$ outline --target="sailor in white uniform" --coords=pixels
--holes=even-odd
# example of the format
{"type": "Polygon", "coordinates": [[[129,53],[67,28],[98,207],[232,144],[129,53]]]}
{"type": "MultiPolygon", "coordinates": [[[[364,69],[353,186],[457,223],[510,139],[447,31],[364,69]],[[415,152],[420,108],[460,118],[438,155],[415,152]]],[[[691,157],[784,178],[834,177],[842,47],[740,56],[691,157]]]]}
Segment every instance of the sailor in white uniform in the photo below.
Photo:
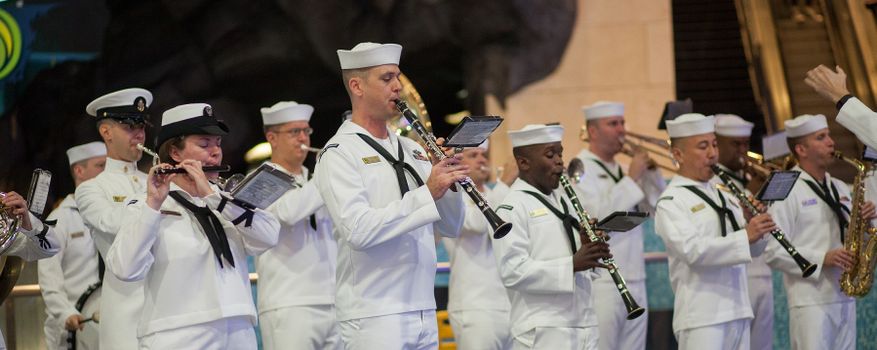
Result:
{"type": "Polygon", "coordinates": [[[734,196],[717,189],[711,181],[714,175],[710,168],[717,162],[718,152],[713,118],[690,112],[666,123],[671,140],[673,156],[680,166],[678,174],[673,178],[657,204],[656,231],[665,243],[668,255],[671,285],[675,295],[673,328],[680,349],[750,349],[750,323],[753,316],[749,295],[746,269],[753,256],[761,255],[767,242],[764,235],[776,227],[769,214],[759,214],[746,221],[742,210],[734,196]]]}
{"type": "MultiPolygon", "coordinates": [[[[646,150],[637,150],[628,168],[615,161],[615,156],[623,150],[625,133],[624,104],[617,102],[598,102],[583,108],[589,141],[588,149],[582,149],[576,157],[582,161],[585,169],[578,186],[583,207],[595,218],[603,218],[616,211],[642,211],[653,212],[658,198],[666,186],[666,182],[658,169],[652,166],[646,150]]],[[[628,320],[625,306],[610,275],[602,272],[594,282],[595,307],[599,325],[601,350],[620,349],[645,349],[648,314],[632,320],[628,320]]],[[[623,233],[609,233],[611,238],[608,242],[615,260],[623,270],[628,289],[636,300],[647,301],[642,226],[623,233]]]]}
{"type": "MultiPolygon", "coordinates": [[[[782,272],[789,308],[789,330],[792,349],[854,349],[856,345],[856,300],[844,294],[839,283],[842,272],[853,265],[855,257],[843,248],[843,236],[848,225],[849,211],[852,205],[850,191],[846,184],[830,175],[827,170],[833,163],[834,142],[831,138],[825,117],[821,115],[803,115],[784,123],[789,147],[799,164],[793,169],[802,172],[788,197],[783,201],[774,203],[769,210],[791,243],[803,257],[818,265],[816,272],[804,279],[801,271],[786,251],[777,242],[770,243],[766,252],[768,264],[782,272]]],[[[866,218],[874,218],[874,205],[870,202],[865,202],[861,214],[866,218]]]]}
{"type": "Polygon", "coordinates": [[[124,214],[126,219],[106,255],[107,269],[122,281],[145,280],[145,303],[137,326],[140,349],[257,349],[254,327],[257,319],[248,274],[247,255],[258,255],[277,244],[280,224],[269,212],[259,209],[248,209],[207,180],[219,177],[217,172],[203,172],[202,167],[220,165],[222,160],[221,139],[229,131],[226,125],[214,118],[211,105],[200,103],[175,106],[164,113],[158,139],[160,157],[165,163],[153,167],[150,172],[147,193],[127,201],[124,214]],[[160,168],[172,168],[172,164],[184,169],[186,173],[161,175],[154,172],[160,168]]]}
{"type": "MultiPolygon", "coordinates": [[[[449,285],[448,313],[454,336],[454,340],[459,349],[510,349],[512,344],[509,329],[509,315],[510,305],[505,289],[499,277],[491,241],[492,229],[483,214],[471,199],[467,197],[465,219],[459,238],[442,238],[450,257],[451,271],[449,285]]],[[[505,181],[514,182],[514,176],[510,179],[506,175],[514,172],[505,172],[503,177],[491,188],[484,186],[490,175],[488,152],[489,141],[485,141],[481,145],[464,149],[462,163],[470,167],[470,175],[476,187],[495,210],[509,191],[509,186],[505,181]]]]}
{"type": "Polygon", "coordinates": [[[438,341],[435,313],[434,284],[436,261],[434,232],[455,238],[459,233],[464,215],[463,191],[447,191],[451,186],[467,177],[469,168],[459,164],[459,156],[449,157],[433,165],[420,145],[410,139],[398,136],[387,129],[387,121],[396,113],[395,104],[401,90],[399,62],[402,47],[395,44],[360,43],[351,50],[338,50],[344,82],[352,103],[352,120],[345,121],[321,152],[315,171],[315,182],[333,221],[333,233],[338,241],[338,261],[336,291],[336,312],[345,349],[435,349],[438,341]]]}
{"type": "MultiPolygon", "coordinates": [[[[747,269],[748,278],[749,296],[754,315],[750,329],[750,342],[752,350],[773,350],[773,314],[774,308],[772,283],[772,273],[765,260],[765,254],[753,258],[747,269]]],[[[715,119],[716,125],[715,130],[719,153],[717,165],[725,171],[739,189],[746,191],[747,195],[753,194],[748,190],[750,181],[743,169],[742,157],[746,157],[750,147],[751,132],[754,124],[732,114],[716,114],[715,119]]],[[[713,183],[723,183],[718,177],[713,177],[713,183]]]]}
{"type": "Polygon", "coordinates": [[[309,105],[289,101],[277,103],[261,110],[266,139],[271,146],[271,163],[294,178],[296,187],[285,194],[267,209],[277,218],[281,225],[278,244],[256,258],[256,270],[259,276],[257,288],[259,317],[263,345],[266,350],[279,349],[342,349],[335,314],[335,277],[337,246],[332,234],[332,224],[316,186],[310,179],[312,173],[303,164],[309,152],[305,147],[310,147],[310,134],[314,131],[308,123],[315,109],[309,105]]]}
{"type": "MultiPolygon", "coordinates": [[[[137,87],[109,93],[94,100],[86,108],[86,112],[96,118],[99,133],[107,147],[107,157],[104,171],[92,179],[84,182],[76,188],[75,196],[83,221],[91,233],[99,254],[105,256],[116,234],[125,220],[125,204],[133,196],[146,193],[146,174],[138,170],[137,163],[143,153],[136,145],[144,143],[145,137],[144,127],[149,117],[148,107],[154,99],[149,91],[137,87]]],[[[136,325],[140,318],[144,298],[142,281],[128,282],[121,281],[111,274],[106,274],[101,289],[100,308],[100,329],[99,338],[100,348],[126,350],[138,348],[136,325]]]]}
{"type": "MultiPolygon", "coordinates": [[[[89,289],[100,281],[99,258],[90,232],[84,225],[78,210],[73,194],[69,194],[48,217],[49,221],[58,220],[54,228],[58,236],[61,251],[53,257],[38,261],[38,273],[40,289],[45,303],[47,316],[44,328],[47,347],[51,349],[68,349],[68,332],[75,332],[76,349],[98,349],[98,323],[82,321],[94,317],[100,294],[94,290],[82,301],[90,304],[88,310],[77,308],[77,303],[89,289]]],[[[106,145],[102,142],[92,142],[72,147],[66,151],[75,186],[98,175],[104,168],[106,161],[106,145]]]]}
{"type": "Polygon", "coordinates": [[[606,267],[598,259],[610,257],[608,243],[594,243],[580,236],[578,219],[571,203],[559,187],[559,178],[564,168],[561,142],[563,126],[534,124],[508,133],[519,170],[519,178],[511,185],[511,190],[497,210],[497,215],[514,226],[505,237],[493,240],[494,253],[502,280],[507,290],[511,304],[511,334],[514,339],[513,349],[597,349],[599,334],[592,290],[593,272],[586,271],[598,267],[606,267]]]}

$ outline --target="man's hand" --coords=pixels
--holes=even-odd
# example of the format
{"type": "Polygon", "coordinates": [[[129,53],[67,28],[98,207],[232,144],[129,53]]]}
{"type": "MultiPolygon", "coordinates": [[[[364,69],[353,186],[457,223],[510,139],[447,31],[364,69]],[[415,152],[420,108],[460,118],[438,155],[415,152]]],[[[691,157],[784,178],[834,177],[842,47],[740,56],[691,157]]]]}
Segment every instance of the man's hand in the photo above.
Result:
{"type": "Polygon", "coordinates": [[[177,174],[156,174],[155,171],[161,168],[172,168],[172,166],[166,163],[162,163],[151,168],[147,178],[147,197],[146,201],[148,206],[154,210],[158,211],[169,193],[169,186],[172,179],[174,179],[177,174]]]}
{"type": "Polygon", "coordinates": [[[77,314],[69,316],[65,322],[65,327],[68,331],[72,331],[81,330],[84,328],[84,324],[82,323],[83,319],[84,319],[82,315],[77,314]]]}
{"type": "Polygon", "coordinates": [[[755,216],[748,222],[745,228],[748,238],[750,244],[754,243],[762,238],[766,234],[776,229],[777,227],[770,215],[766,213],[762,213],[755,216]]]}
{"type": "Polygon", "coordinates": [[[607,268],[607,266],[599,261],[602,259],[607,259],[613,257],[609,251],[609,245],[604,242],[590,242],[585,238],[581,247],[573,256],[573,268],[574,272],[582,271],[594,268],[607,268]]]}
{"type": "Polygon", "coordinates": [[[426,184],[434,200],[437,200],[444,196],[446,191],[457,182],[462,181],[468,178],[469,171],[469,167],[460,163],[461,153],[447,158],[440,161],[433,166],[429,177],[426,182],[426,184]]]}
{"type": "Polygon", "coordinates": [[[819,94],[829,100],[833,103],[837,103],[843,96],[850,94],[846,86],[846,73],[838,66],[836,66],[837,72],[835,72],[823,65],[819,66],[807,72],[805,83],[811,87],[819,94]]]}
{"type": "Polygon", "coordinates": [[[628,171],[628,176],[630,176],[634,181],[638,181],[644,173],[651,165],[652,167],[653,162],[649,157],[649,153],[642,147],[637,146],[633,148],[633,154],[628,171]]]}
{"type": "Polygon", "coordinates": [[[823,262],[823,266],[830,266],[837,267],[845,271],[849,271],[852,267],[855,262],[855,257],[850,253],[843,248],[839,248],[830,250],[825,254],[823,262]]]}
{"type": "Polygon", "coordinates": [[[875,205],[873,202],[869,201],[865,201],[862,205],[860,215],[866,220],[872,220],[876,218],[877,218],[877,211],[875,211],[875,205]]]}
{"type": "Polygon", "coordinates": [[[30,214],[28,211],[28,203],[21,195],[14,191],[5,194],[2,198],[2,205],[11,209],[11,214],[19,218],[21,228],[28,231],[33,229],[30,219],[30,214]]]}
{"type": "Polygon", "coordinates": [[[767,206],[763,203],[755,199],[753,196],[749,195],[748,200],[755,206],[757,211],[756,213],[752,213],[746,205],[741,205],[745,220],[749,221],[758,214],[766,212],[767,206]]]}

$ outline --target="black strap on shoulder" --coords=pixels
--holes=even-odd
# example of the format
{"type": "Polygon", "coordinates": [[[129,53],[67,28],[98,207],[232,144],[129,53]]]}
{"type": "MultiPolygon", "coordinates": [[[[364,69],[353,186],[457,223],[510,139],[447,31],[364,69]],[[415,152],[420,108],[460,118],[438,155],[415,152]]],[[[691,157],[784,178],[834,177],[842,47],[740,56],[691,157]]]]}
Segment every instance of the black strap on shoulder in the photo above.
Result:
{"type": "Polygon", "coordinates": [[[726,202],[723,195],[718,191],[718,196],[721,202],[721,207],[719,206],[696,186],[690,185],[686,186],[682,186],[696,195],[706,202],[716,213],[720,218],[721,236],[723,237],[727,236],[726,217],[730,220],[733,230],[736,231],[740,229],[740,227],[736,221],[735,217],[732,211],[726,206],[726,202]]]}
{"type": "Polygon", "coordinates": [[[401,141],[397,140],[398,148],[398,160],[391,155],[386,149],[370,137],[360,133],[356,134],[372,148],[380,154],[385,160],[391,164],[396,174],[399,187],[402,196],[409,191],[408,182],[405,173],[406,169],[410,173],[418,186],[422,186],[424,183],[414,168],[409,164],[404,161],[404,150],[401,144],[401,141]]]}
{"type": "Polygon", "coordinates": [[[550,210],[556,217],[562,221],[569,241],[572,254],[576,254],[577,248],[575,242],[574,234],[577,233],[579,228],[581,227],[579,221],[574,217],[570,215],[568,207],[561,197],[560,201],[563,207],[563,213],[553,206],[541,195],[534,192],[525,190],[524,192],[532,196],[538,200],[550,210]]]}
{"type": "Polygon", "coordinates": [[[223,267],[222,256],[226,259],[232,267],[235,267],[234,259],[232,254],[230,248],[226,234],[221,222],[211,210],[207,207],[200,207],[190,202],[178,191],[172,191],[168,194],[182,206],[194,215],[199,223],[212,248],[221,268],[223,267]]]}
{"type": "Polygon", "coordinates": [[[617,183],[621,181],[624,175],[623,171],[620,167],[617,175],[612,174],[612,173],[605,164],[598,160],[592,158],[591,160],[593,161],[602,168],[609,177],[612,178],[615,183],[617,183]]]}
{"type": "MultiPolygon", "coordinates": [[[[312,213],[309,218],[309,223],[312,229],[315,230],[317,229],[317,223],[315,215],[317,213],[312,213]]],[[[313,172],[309,172],[308,175],[307,180],[309,181],[311,180],[313,176],[313,172]]]]}
{"type": "Polygon", "coordinates": [[[846,217],[843,213],[845,210],[849,215],[849,209],[845,207],[840,203],[837,189],[833,183],[831,185],[831,190],[835,198],[830,197],[828,187],[824,184],[817,185],[814,181],[804,179],[804,181],[819,198],[834,212],[839,225],[841,242],[843,242],[845,237],[845,231],[848,225],[848,221],[846,217]]]}

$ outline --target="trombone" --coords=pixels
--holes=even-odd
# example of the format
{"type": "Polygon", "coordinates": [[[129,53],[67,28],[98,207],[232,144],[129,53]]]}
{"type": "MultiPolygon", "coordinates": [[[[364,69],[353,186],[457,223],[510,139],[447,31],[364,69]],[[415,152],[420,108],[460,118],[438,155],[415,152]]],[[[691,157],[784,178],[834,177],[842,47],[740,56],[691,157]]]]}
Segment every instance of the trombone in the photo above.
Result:
{"type": "MultiPolygon", "coordinates": [[[[654,137],[644,135],[628,131],[624,132],[626,136],[619,139],[623,146],[621,152],[627,156],[632,158],[638,149],[646,150],[651,156],[652,155],[670,160],[675,165],[675,161],[670,152],[670,141],[654,137]],[[644,146],[643,143],[649,143],[657,146],[661,149],[656,149],[644,146]],[[629,139],[629,138],[637,140],[637,143],[629,139]]],[[[670,172],[674,173],[678,171],[675,167],[672,167],[658,163],[652,160],[649,169],[655,169],[655,167],[659,167],[670,172]]],[[[586,126],[582,126],[580,132],[580,139],[585,142],[589,142],[586,126]]]]}

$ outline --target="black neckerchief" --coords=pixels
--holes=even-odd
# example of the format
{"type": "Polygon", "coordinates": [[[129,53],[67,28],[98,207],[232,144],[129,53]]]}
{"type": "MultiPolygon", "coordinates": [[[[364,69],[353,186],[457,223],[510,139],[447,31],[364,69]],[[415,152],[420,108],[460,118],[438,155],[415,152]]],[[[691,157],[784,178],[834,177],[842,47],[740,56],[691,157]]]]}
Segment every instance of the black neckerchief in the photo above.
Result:
{"type": "Polygon", "coordinates": [[[844,232],[848,225],[848,221],[843,212],[845,211],[848,215],[850,210],[841,204],[840,205],[839,195],[837,189],[833,183],[831,183],[831,191],[829,191],[828,187],[824,182],[818,185],[813,181],[805,179],[803,180],[817,196],[824,201],[834,213],[837,219],[840,230],[841,243],[844,241],[845,233],[844,232]]]}
{"type": "Polygon", "coordinates": [[[409,191],[408,182],[404,172],[406,170],[410,173],[418,186],[422,186],[424,183],[413,167],[409,164],[404,162],[404,150],[399,140],[397,138],[398,150],[398,160],[391,155],[386,149],[370,137],[361,133],[357,133],[358,136],[382,156],[385,160],[391,164],[395,172],[400,190],[402,196],[409,191]]]}
{"type": "Polygon", "coordinates": [[[522,192],[524,192],[534,197],[549,209],[556,217],[562,221],[565,229],[568,240],[569,240],[572,254],[574,254],[577,250],[574,237],[580,227],[579,221],[574,217],[570,215],[568,207],[562,198],[560,199],[563,209],[563,213],[553,206],[541,195],[531,191],[525,190],[522,192]]]}
{"type": "Polygon", "coordinates": [[[590,159],[593,161],[601,167],[610,178],[612,178],[615,183],[616,183],[620,182],[624,175],[623,171],[620,167],[617,175],[612,174],[612,173],[605,164],[600,161],[601,160],[593,159],[594,158],[590,159]]]}
{"type": "Polygon", "coordinates": [[[200,207],[190,202],[178,191],[170,191],[169,195],[183,207],[195,216],[209,242],[221,268],[224,268],[222,257],[226,259],[232,267],[235,267],[234,259],[230,249],[227,237],[221,222],[212,211],[207,207],[200,207]]]}
{"type": "MultiPolygon", "coordinates": [[[[316,218],[315,216],[316,212],[310,215],[309,220],[310,225],[314,231],[315,230],[317,229],[317,225],[316,218]]],[[[313,172],[309,172],[308,175],[307,180],[309,181],[311,180],[313,176],[313,172]]]]}
{"type": "Polygon", "coordinates": [[[718,196],[721,202],[721,208],[711,199],[697,187],[692,185],[682,186],[682,187],[686,188],[706,202],[717,214],[720,220],[721,236],[724,237],[727,235],[726,218],[730,219],[734,232],[740,229],[732,211],[726,206],[726,202],[723,195],[717,190],[718,196]]]}

